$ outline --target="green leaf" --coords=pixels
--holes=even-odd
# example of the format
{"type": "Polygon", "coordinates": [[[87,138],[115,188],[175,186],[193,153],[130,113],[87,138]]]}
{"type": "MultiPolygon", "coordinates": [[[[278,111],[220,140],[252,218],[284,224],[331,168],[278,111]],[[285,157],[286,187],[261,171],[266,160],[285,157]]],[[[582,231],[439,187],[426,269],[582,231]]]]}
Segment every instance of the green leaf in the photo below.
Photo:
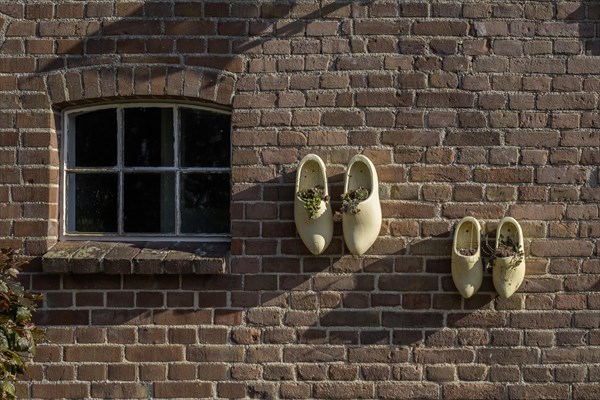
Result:
{"type": "Polygon", "coordinates": [[[43,337],[43,331],[39,329],[31,322],[32,314],[37,308],[36,302],[42,299],[41,295],[35,294],[25,289],[17,279],[19,266],[24,262],[14,260],[14,251],[6,249],[0,249],[0,399],[16,399],[15,387],[12,383],[18,374],[25,372],[26,364],[31,361],[35,345],[35,341],[43,337]]]}
{"type": "Polygon", "coordinates": [[[16,391],[15,387],[13,383],[8,381],[4,381],[2,385],[2,390],[3,398],[9,400],[16,399],[16,391]]]}
{"type": "Polygon", "coordinates": [[[22,307],[18,307],[16,315],[17,321],[17,322],[22,323],[30,320],[31,318],[31,313],[28,308],[22,307]]]}
{"type": "Polygon", "coordinates": [[[9,348],[9,344],[8,339],[3,329],[0,329],[0,351],[3,352],[9,348]]]}

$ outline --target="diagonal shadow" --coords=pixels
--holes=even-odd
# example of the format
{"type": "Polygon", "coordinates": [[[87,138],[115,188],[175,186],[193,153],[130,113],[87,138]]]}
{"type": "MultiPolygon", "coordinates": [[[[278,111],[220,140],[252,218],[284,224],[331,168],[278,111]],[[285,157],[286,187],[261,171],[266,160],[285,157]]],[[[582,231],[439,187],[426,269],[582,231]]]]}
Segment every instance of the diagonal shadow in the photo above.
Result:
{"type": "MultiPolygon", "coordinates": [[[[495,298],[490,274],[486,272],[481,291],[471,299],[463,300],[454,287],[450,274],[450,231],[446,229],[422,239],[419,233],[380,239],[365,257],[350,256],[343,244],[341,225],[336,223],[333,242],[322,257],[311,256],[295,232],[292,209],[294,173],[282,170],[276,179],[251,183],[235,192],[231,206],[246,208],[258,202],[274,203],[277,209],[276,219],[260,219],[234,218],[234,225],[253,221],[260,225],[259,233],[239,233],[232,241],[231,274],[202,276],[191,275],[105,276],[95,274],[76,276],[32,275],[31,288],[46,292],[46,306],[37,317],[39,323],[77,329],[94,325],[108,337],[121,335],[120,340],[127,340],[132,330],[138,336],[153,328],[168,326],[179,333],[190,325],[200,327],[197,339],[178,339],[180,344],[193,348],[209,344],[229,346],[284,345],[288,359],[314,367],[319,363],[345,361],[337,346],[351,346],[352,361],[365,357],[364,352],[372,351],[380,363],[396,362],[394,351],[407,348],[420,349],[416,364],[427,364],[429,351],[440,347],[475,346],[495,343],[488,330],[508,326],[508,310],[520,309],[523,298],[522,292],[507,301],[495,298]],[[137,303],[134,296],[145,292],[148,301],[137,303]],[[166,298],[152,299],[159,291],[167,291],[166,298]],[[301,344],[316,345],[309,350],[301,349],[301,344]],[[360,348],[362,344],[382,347],[360,348]],[[65,290],[55,290],[58,282],[65,290]]],[[[320,10],[275,28],[277,38],[292,36],[304,31],[306,22],[340,10],[346,3],[330,3],[320,10]]],[[[587,55],[597,55],[597,38],[590,35],[590,17],[578,24],[587,55]]],[[[337,200],[342,190],[342,176],[337,167],[330,176],[332,197],[337,200]]],[[[69,55],[43,64],[40,73],[69,67],[69,55]]],[[[55,348],[51,345],[43,347],[37,357],[39,363],[56,363],[55,348]]],[[[257,37],[235,48],[240,53],[247,52],[270,38],[257,37]]],[[[469,362],[468,353],[458,349],[446,362],[469,362]]],[[[280,361],[266,353],[246,361],[250,363],[280,361]]],[[[60,338],[50,335],[54,343],[76,344],[73,338],[60,338]]],[[[90,32],[89,36],[99,40],[107,38],[101,30],[90,32]]],[[[408,220],[418,218],[407,214],[396,214],[393,219],[408,220]]],[[[384,229],[391,229],[387,224],[393,216],[386,214],[384,229]]],[[[148,342],[163,343],[168,339],[159,337],[148,342]]],[[[198,354],[197,362],[211,365],[198,354]]],[[[287,10],[273,20],[290,16],[287,10]]],[[[73,45],[67,52],[76,52],[79,45],[73,45]]],[[[112,57],[105,57],[107,63],[117,62],[112,57]]],[[[530,290],[526,281],[522,291],[530,290]]],[[[39,272],[38,267],[31,266],[31,271],[39,272]]],[[[252,389],[258,398],[260,389],[252,389]]],[[[331,159],[324,150],[324,159],[331,159]]]]}

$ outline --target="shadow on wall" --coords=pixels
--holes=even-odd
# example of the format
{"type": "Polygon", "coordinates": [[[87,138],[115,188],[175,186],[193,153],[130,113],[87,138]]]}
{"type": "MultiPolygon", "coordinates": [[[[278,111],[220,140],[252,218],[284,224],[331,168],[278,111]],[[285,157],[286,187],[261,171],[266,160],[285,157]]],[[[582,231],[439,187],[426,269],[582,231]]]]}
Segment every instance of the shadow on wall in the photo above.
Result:
{"type": "MultiPolygon", "coordinates": [[[[489,271],[478,294],[467,300],[462,299],[454,287],[450,274],[450,230],[443,230],[430,237],[408,242],[401,236],[378,241],[372,251],[363,258],[346,255],[341,234],[341,224],[336,224],[334,240],[324,256],[311,257],[295,232],[293,220],[293,172],[283,172],[278,178],[242,189],[235,193],[233,203],[246,209],[261,201],[274,203],[276,210],[274,219],[237,219],[261,224],[262,238],[240,235],[232,243],[232,273],[227,275],[170,277],[163,276],[118,278],[110,276],[64,277],[65,289],[93,295],[99,292],[110,292],[123,299],[133,293],[169,290],[176,294],[196,293],[199,297],[198,306],[151,306],[134,308],[90,306],[90,310],[72,310],[72,304],[61,308],[60,300],[73,294],[51,291],[52,307],[41,311],[38,321],[43,324],[87,325],[91,322],[100,326],[192,323],[210,326],[212,316],[225,324],[266,331],[281,326],[299,331],[298,341],[292,336],[281,337],[279,343],[337,344],[342,345],[366,344],[427,346],[475,346],[493,343],[488,329],[508,326],[508,310],[523,309],[524,298],[521,292],[506,300],[496,298],[489,271]],[[63,310],[74,313],[66,321],[47,311],[63,310]],[[278,245],[286,256],[276,256],[278,245]],[[92,281],[96,286],[85,286],[92,281]],[[243,317],[249,322],[243,326],[243,317]]],[[[153,66],[149,80],[156,74],[162,78],[185,64],[228,75],[242,72],[244,66],[237,54],[209,57],[205,55],[172,56],[173,49],[162,50],[159,43],[133,39],[120,43],[113,38],[118,34],[153,35],[157,25],[140,19],[139,23],[115,21],[108,32],[85,25],[86,39],[65,44],[63,58],[48,57],[40,65],[40,72],[92,70],[104,66],[153,66]],[[86,54],[91,45],[96,51],[92,54],[86,54]],[[156,52],[148,51],[156,45],[156,52]]],[[[593,29],[598,23],[578,17],[581,11],[574,11],[570,19],[577,22],[567,22],[566,29],[576,28],[588,55],[598,55],[599,45],[593,29]]],[[[304,29],[304,22],[296,20],[277,27],[277,19],[291,16],[288,9],[278,10],[274,4],[273,25],[263,27],[267,33],[275,25],[276,37],[294,36],[304,29]]],[[[234,49],[239,53],[250,53],[257,45],[271,39],[256,33],[257,37],[241,41],[234,49]]],[[[310,12],[300,19],[317,19],[326,13],[333,14],[347,3],[330,3],[321,10],[310,12]]],[[[341,193],[341,171],[331,170],[332,196],[335,200],[341,193]]],[[[234,342],[241,345],[262,343],[260,330],[255,337],[233,337],[234,342]]],[[[177,21],[169,28],[183,37],[192,27],[185,21],[177,21]]],[[[449,354],[453,358],[436,362],[470,362],[471,352],[449,354]]],[[[337,361],[337,350],[328,350],[323,346],[319,361],[337,361]]],[[[148,12],[145,6],[137,5],[130,13],[131,17],[148,12]]],[[[44,21],[47,30],[62,28],[53,21],[44,21]]],[[[525,281],[522,291],[535,291],[535,286],[525,281]]],[[[418,217],[397,216],[408,220],[418,217]]],[[[390,358],[382,357],[381,362],[389,362],[390,358]]],[[[416,362],[429,363],[422,358],[416,362]]]]}
{"type": "MultiPolygon", "coordinates": [[[[309,20],[324,18],[335,18],[336,10],[351,8],[350,3],[335,2],[324,5],[300,3],[238,3],[228,12],[229,4],[211,3],[209,8],[206,2],[172,4],[147,2],[122,5],[119,18],[112,18],[112,3],[87,5],[85,17],[69,22],[52,20],[52,6],[40,5],[36,31],[38,38],[55,39],[57,43],[56,48],[38,49],[33,58],[23,56],[21,68],[44,74],[62,70],[71,71],[90,68],[137,66],[162,66],[162,75],[167,73],[165,68],[197,67],[218,73],[238,73],[244,71],[243,59],[236,55],[251,53],[263,43],[271,39],[302,36],[309,20]],[[260,18],[271,22],[249,22],[247,29],[231,21],[217,22],[221,18],[260,18]],[[176,7],[177,18],[167,20],[164,15],[173,15],[172,6],[176,7]],[[160,35],[169,36],[175,40],[161,40],[160,35]],[[202,5],[210,16],[203,17],[202,5]],[[83,39],[61,39],[66,37],[74,37],[83,39]],[[190,36],[201,37],[192,40],[190,36]],[[223,41],[220,37],[229,37],[223,41]]],[[[5,5],[7,14],[1,12],[0,29],[10,30],[12,21],[11,11],[18,15],[17,10],[5,5]]],[[[16,53],[14,49],[7,47],[13,45],[14,41],[8,43],[4,34],[0,47],[6,53],[16,53]]]]}
{"type": "MultiPolygon", "coordinates": [[[[579,43],[581,43],[583,55],[592,56],[600,55],[600,4],[588,3],[576,3],[571,5],[565,5],[563,10],[565,23],[567,29],[572,32],[572,36],[579,39],[579,43]]],[[[575,48],[571,51],[578,55],[575,48]]],[[[562,17],[562,14],[557,17],[562,17]]]]}
{"type": "MultiPolygon", "coordinates": [[[[422,315],[414,322],[433,329],[454,326],[467,318],[470,311],[490,309],[493,302],[504,304],[508,301],[495,300],[490,275],[487,274],[480,294],[469,300],[462,300],[455,290],[449,274],[449,232],[407,244],[402,238],[394,238],[394,243],[378,242],[372,254],[386,254],[382,257],[368,256],[362,259],[344,255],[340,225],[336,224],[336,235],[325,257],[310,257],[295,233],[292,214],[293,178],[285,173],[281,179],[265,183],[265,191],[274,195],[270,200],[280,202],[280,221],[269,223],[280,238],[286,254],[294,254],[298,257],[262,256],[262,269],[251,271],[244,278],[244,289],[249,292],[285,289],[281,296],[293,298],[294,292],[313,289],[318,292],[339,291],[344,292],[333,304],[337,307],[356,309],[371,307],[394,307],[401,306],[414,316],[422,315]],[[445,305],[451,310],[464,310],[449,314],[447,318],[413,310],[430,309],[435,302],[435,308],[445,305]],[[365,293],[374,292],[381,303],[377,305],[365,303],[365,293]],[[402,272],[402,276],[386,276],[394,272],[402,272]],[[270,282],[261,286],[253,281],[270,282]],[[337,275],[320,276],[323,272],[337,275]],[[340,272],[353,275],[337,276],[340,272]]],[[[299,16],[292,13],[296,5],[265,4],[267,14],[274,22],[258,28],[250,38],[240,39],[233,47],[233,53],[207,57],[208,52],[174,56],[173,44],[155,42],[144,37],[155,35],[160,28],[161,3],[143,4],[136,3],[127,16],[101,27],[99,23],[85,23],[71,22],[64,24],[49,20],[41,20],[39,32],[49,37],[56,37],[72,31],[61,31],[67,29],[84,33],[86,39],[61,42],[58,49],[62,56],[39,57],[39,72],[44,73],[62,70],[94,69],[99,66],[156,65],[151,74],[167,75],[171,68],[180,68],[182,64],[190,64],[208,70],[236,74],[245,68],[236,54],[250,53],[260,44],[271,39],[271,31],[277,38],[295,36],[305,30],[305,22],[334,14],[349,4],[343,3],[330,3],[299,16]],[[137,38],[120,41],[115,39],[118,35],[132,35],[137,38]],[[293,16],[293,21],[278,22],[293,16]]],[[[568,17],[565,27],[570,33],[575,25],[586,55],[599,55],[600,43],[594,32],[599,15],[586,13],[585,5],[580,5],[568,17]]],[[[196,32],[217,32],[217,26],[204,25],[196,17],[193,24],[187,20],[177,20],[167,24],[166,29],[183,41],[190,29],[196,32]]],[[[389,327],[406,327],[404,318],[392,312],[384,311],[383,321],[389,321],[389,327]]],[[[345,318],[344,311],[332,311],[322,316],[322,322],[330,325],[345,318]]],[[[254,192],[252,188],[234,195],[240,199],[249,199],[254,192]]],[[[347,320],[359,327],[368,325],[349,313],[347,320]]],[[[337,184],[334,197],[341,192],[341,175],[336,175],[331,181],[337,184]]],[[[248,16],[260,11],[252,3],[248,3],[248,16]]],[[[374,321],[372,311],[364,311],[364,321],[374,321]]],[[[261,239],[255,243],[256,249],[271,241],[261,239]]],[[[208,282],[225,278],[197,278],[193,279],[208,282]]],[[[187,10],[194,19],[194,8],[187,10]]],[[[8,16],[6,26],[11,23],[8,16]]],[[[193,43],[185,43],[193,48],[193,43]]]]}
{"type": "MultiPolygon", "coordinates": [[[[322,256],[312,256],[297,235],[293,219],[295,171],[283,174],[283,180],[272,180],[264,184],[263,197],[251,188],[233,195],[235,200],[248,202],[250,208],[255,201],[276,202],[280,213],[271,220],[261,220],[263,239],[240,238],[238,244],[234,243],[232,252],[235,257],[245,243],[245,258],[261,258],[253,269],[236,271],[244,273],[244,290],[264,293],[261,297],[257,294],[251,307],[290,306],[289,312],[277,315],[275,324],[303,328],[301,343],[338,344],[453,345],[455,332],[446,332],[444,328],[473,328],[468,332],[462,332],[461,345],[477,345],[490,339],[482,329],[507,326],[507,316],[502,311],[521,308],[525,297],[520,293],[509,299],[497,299],[490,273],[485,273],[483,284],[478,293],[469,299],[462,299],[455,287],[450,274],[451,231],[444,231],[427,238],[413,240],[402,237],[380,238],[364,257],[352,256],[344,246],[340,223],[335,223],[332,242],[322,256]],[[267,249],[279,245],[285,257],[271,255],[267,249]],[[272,239],[264,238],[266,232],[274,232],[272,239]],[[317,314],[306,311],[319,310],[317,314]]],[[[343,174],[335,172],[328,177],[333,208],[339,208],[343,174]]],[[[320,155],[325,161],[330,159],[324,151],[320,155]]]]}
{"type": "MultiPolygon", "coordinates": [[[[254,221],[250,218],[233,222],[234,227],[241,222],[260,223],[264,238],[244,237],[236,238],[233,243],[231,274],[207,276],[183,275],[181,284],[176,276],[126,276],[122,284],[116,276],[83,275],[64,278],[64,287],[71,290],[78,288],[84,293],[89,290],[104,290],[113,302],[104,309],[91,309],[91,325],[105,326],[126,325],[163,325],[169,320],[175,325],[183,323],[211,324],[211,309],[219,321],[236,321],[237,328],[253,330],[257,342],[245,343],[247,336],[232,340],[239,344],[259,344],[261,336],[278,327],[298,330],[298,343],[345,345],[365,344],[407,346],[439,346],[488,344],[491,339],[485,329],[506,326],[508,316],[503,311],[522,308],[523,294],[518,294],[507,300],[496,298],[490,274],[486,273],[482,288],[473,298],[465,300],[457,293],[450,275],[450,232],[442,232],[433,237],[407,243],[400,237],[378,244],[364,257],[350,256],[343,245],[340,223],[336,223],[334,239],[324,255],[317,257],[310,255],[296,234],[293,218],[294,173],[284,173],[282,178],[264,182],[262,196],[254,187],[235,193],[234,198],[249,214],[261,199],[278,207],[279,217],[254,221]],[[198,307],[182,304],[165,308],[162,299],[154,306],[123,309],[117,299],[124,301],[137,290],[169,290],[172,295],[185,296],[198,291],[198,307]],[[284,256],[273,255],[272,246],[280,245],[284,256]],[[230,306],[225,300],[230,295],[230,306]],[[244,314],[248,324],[243,323],[244,314]]],[[[55,310],[65,293],[47,293],[48,308],[38,314],[38,323],[44,325],[89,324],[87,311],[55,310]]],[[[342,174],[331,175],[332,198],[337,199],[342,190],[342,174]]],[[[287,344],[297,343],[289,337],[287,344]]]]}

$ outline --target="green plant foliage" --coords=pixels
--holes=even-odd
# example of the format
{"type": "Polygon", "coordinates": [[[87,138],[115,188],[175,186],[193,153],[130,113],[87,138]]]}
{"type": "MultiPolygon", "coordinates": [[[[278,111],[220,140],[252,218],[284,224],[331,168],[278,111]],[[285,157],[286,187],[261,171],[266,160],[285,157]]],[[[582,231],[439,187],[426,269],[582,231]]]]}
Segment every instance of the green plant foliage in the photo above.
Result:
{"type": "Polygon", "coordinates": [[[360,187],[343,194],[342,195],[342,204],[340,210],[341,213],[345,213],[358,214],[360,210],[357,205],[368,198],[370,194],[370,190],[364,187],[360,187]]]}
{"type": "Polygon", "coordinates": [[[314,219],[318,216],[318,212],[320,208],[322,201],[329,202],[329,196],[325,195],[324,187],[320,186],[316,186],[313,188],[311,188],[298,192],[298,197],[305,202],[304,208],[306,209],[309,214],[309,219],[314,219]]]}
{"type": "Polygon", "coordinates": [[[32,321],[32,314],[36,309],[36,301],[41,300],[41,295],[32,293],[25,289],[17,279],[19,273],[18,269],[23,263],[14,259],[14,251],[3,248],[0,252],[0,379],[1,383],[0,390],[0,398],[10,400],[17,398],[14,383],[17,375],[26,372],[26,366],[33,356],[36,341],[40,339],[43,334],[42,330],[38,329],[32,321]]]}

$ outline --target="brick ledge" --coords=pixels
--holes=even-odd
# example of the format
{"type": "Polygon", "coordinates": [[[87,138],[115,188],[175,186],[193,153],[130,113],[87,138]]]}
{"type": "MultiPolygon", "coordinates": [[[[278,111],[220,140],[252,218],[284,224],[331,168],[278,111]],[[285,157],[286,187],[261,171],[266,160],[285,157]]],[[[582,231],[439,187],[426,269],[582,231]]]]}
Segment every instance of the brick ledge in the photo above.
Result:
{"type": "Polygon", "coordinates": [[[42,258],[42,267],[44,272],[53,273],[69,273],[82,274],[95,273],[118,274],[221,274],[225,273],[229,251],[230,243],[160,242],[141,242],[137,243],[82,241],[62,241],[53,246],[42,258]]]}

